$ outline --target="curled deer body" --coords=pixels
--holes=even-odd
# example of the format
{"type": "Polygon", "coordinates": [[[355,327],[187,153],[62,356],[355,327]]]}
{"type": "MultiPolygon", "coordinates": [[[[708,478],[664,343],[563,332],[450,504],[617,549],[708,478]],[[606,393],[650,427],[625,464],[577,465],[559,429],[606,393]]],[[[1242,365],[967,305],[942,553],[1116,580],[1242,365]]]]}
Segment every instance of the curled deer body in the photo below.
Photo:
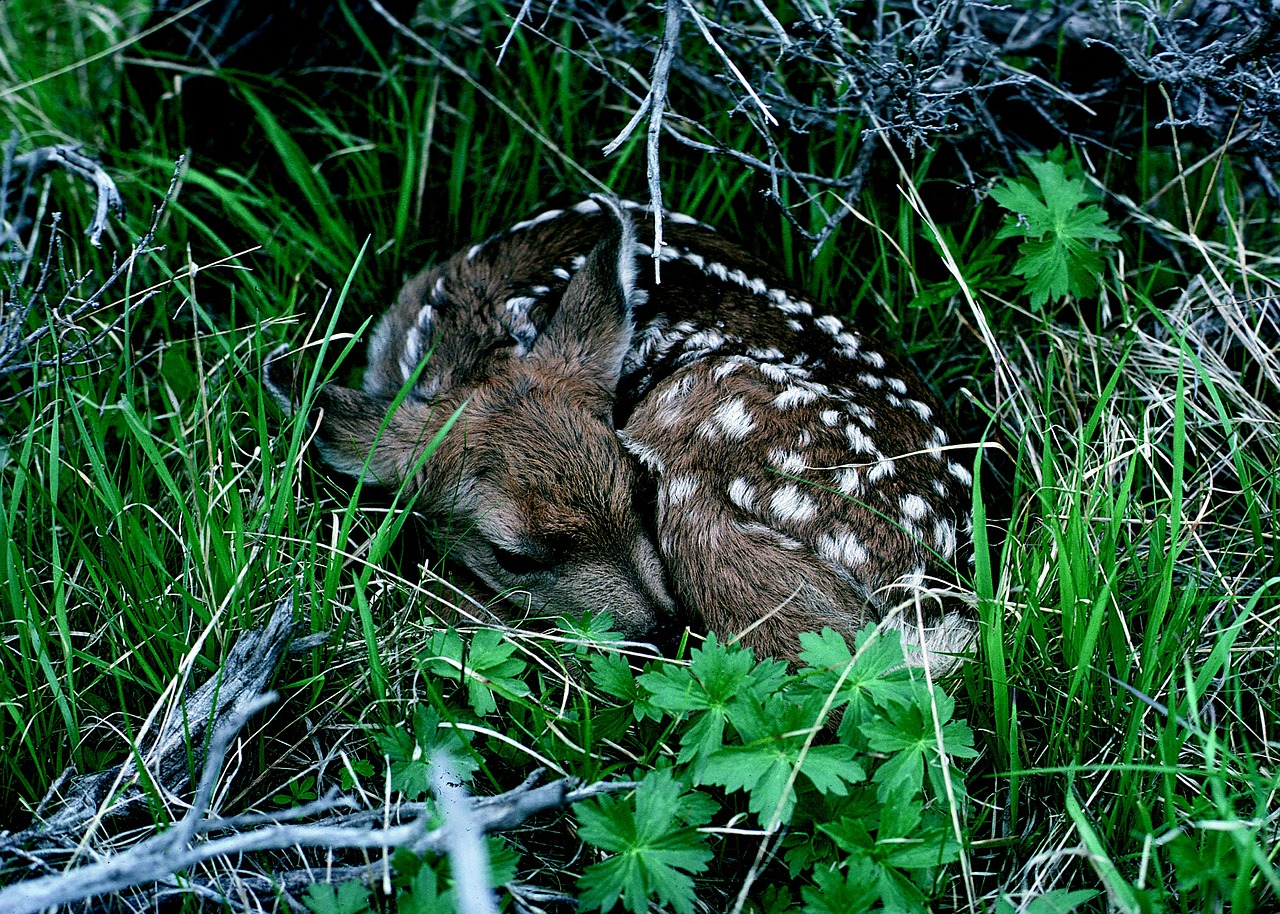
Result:
{"type": "MultiPolygon", "coordinates": [[[[845,321],[817,309],[780,274],[689,218],[666,214],[660,285],[645,268],[653,250],[638,241],[631,217],[643,209],[597,198],[522,222],[410,280],[373,333],[362,391],[327,385],[316,398],[317,440],[324,459],[341,473],[365,474],[384,486],[408,486],[420,510],[451,518],[459,538],[451,553],[497,591],[517,590],[558,611],[609,610],[625,633],[641,640],[690,615],[726,639],[737,637],[761,654],[794,660],[802,632],[831,628],[847,636],[873,620],[903,629],[904,641],[945,655],[964,651],[974,624],[934,589],[947,584],[972,532],[970,451],[953,451],[956,434],[936,399],[918,377],[845,321]],[[422,448],[461,407],[456,424],[416,474],[422,448]],[[391,416],[392,401],[412,379],[413,385],[391,416]]],[[[291,405],[285,359],[273,358],[266,371],[267,385],[286,409],[291,405]]]]}

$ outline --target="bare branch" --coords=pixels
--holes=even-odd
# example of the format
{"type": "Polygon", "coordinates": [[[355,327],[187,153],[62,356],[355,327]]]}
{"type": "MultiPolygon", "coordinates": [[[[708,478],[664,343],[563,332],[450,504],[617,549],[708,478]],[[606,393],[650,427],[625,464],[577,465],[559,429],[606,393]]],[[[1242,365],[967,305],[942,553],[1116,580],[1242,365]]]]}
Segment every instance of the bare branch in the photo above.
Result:
{"type": "MultiPolygon", "coordinates": [[[[246,881],[199,878],[173,883],[174,876],[207,861],[258,852],[302,848],[383,850],[406,847],[417,855],[449,853],[454,860],[454,877],[471,885],[464,894],[478,897],[488,882],[483,834],[516,828],[538,812],[558,809],[591,796],[635,788],[631,782],[602,783],[578,790],[576,779],[565,778],[539,786],[542,770],[535,771],[515,789],[494,797],[469,798],[443,769],[438,769],[436,787],[445,823],[431,829],[438,807],[423,802],[362,809],[354,798],[331,792],[320,800],[274,814],[249,813],[227,817],[211,809],[229,749],[250,719],[276,698],[264,689],[285,655],[295,628],[290,595],[280,601],[263,629],[245,632],[237,639],[220,671],[182,701],[183,713],[166,717],[151,746],[137,751],[122,767],[75,778],[66,773],[59,783],[70,781],[70,791],[59,801],[48,797],[42,807],[58,804],[37,826],[0,840],[0,866],[9,880],[23,870],[41,874],[0,889],[0,911],[25,914],[98,896],[158,884],[149,897],[186,891],[220,901],[247,890],[246,881]],[[164,796],[179,795],[189,786],[189,754],[199,752],[209,733],[200,775],[188,810],[174,825],[94,862],[74,867],[78,849],[104,821],[120,821],[126,814],[144,811],[144,777],[164,796]]],[[[252,882],[267,897],[315,881],[310,870],[252,882]]],[[[473,909],[479,914],[495,910],[492,904],[473,909]]],[[[351,868],[351,874],[367,875],[368,870],[351,868]]]]}

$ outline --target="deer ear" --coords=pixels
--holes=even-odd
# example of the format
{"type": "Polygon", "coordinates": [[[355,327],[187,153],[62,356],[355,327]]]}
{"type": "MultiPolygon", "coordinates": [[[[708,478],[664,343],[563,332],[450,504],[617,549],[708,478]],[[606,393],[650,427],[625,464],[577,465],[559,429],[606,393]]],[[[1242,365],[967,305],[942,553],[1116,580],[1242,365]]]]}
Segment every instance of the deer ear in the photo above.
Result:
{"type": "Polygon", "coordinates": [[[548,361],[556,373],[598,385],[611,399],[619,380],[625,355],[630,347],[634,328],[632,314],[636,274],[636,243],[635,230],[629,215],[615,200],[598,195],[593,198],[599,203],[606,222],[604,235],[567,285],[559,307],[534,346],[530,358],[548,361]]]}
{"type": "MultiPolygon", "coordinates": [[[[405,480],[418,454],[429,439],[430,409],[420,404],[406,401],[389,417],[394,400],[330,384],[317,391],[308,421],[314,432],[312,438],[325,462],[336,471],[394,489],[405,480]]],[[[286,415],[293,415],[301,405],[296,397],[295,373],[285,345],[271,352],[263,368],[264,386],[286,415]]]]}

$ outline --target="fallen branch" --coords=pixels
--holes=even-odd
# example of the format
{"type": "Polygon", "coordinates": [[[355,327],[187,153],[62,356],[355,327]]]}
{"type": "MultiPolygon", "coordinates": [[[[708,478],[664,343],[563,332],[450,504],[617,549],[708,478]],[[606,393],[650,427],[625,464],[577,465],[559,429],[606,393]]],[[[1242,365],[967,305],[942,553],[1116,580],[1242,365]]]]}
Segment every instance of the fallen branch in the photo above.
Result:
{"type": "MultiPolygon", "coordinates": [[[[141,257],[163,249],[153,243],[161,218],[176,189],[184,159],[178,158],[167,192],[155,209],[148,229],[135,242],[129,254],[85,297],[78,297],[77,292],[88,280],[90,274],[77,278],[66,277],[58,238],[55,234],[41,265],[39,278],[32,289],[22,289],[23,270],[16,270],[10,275],[7,292],[0,292],[0,379],[21,372],[36,372],[43,368],[91,365],[100,358],[99,347],[135,312],[161,291],[158,287],[123,299],[123,306],[110,319],[89,329],[83,325],[108,305],[107,296],[133,268],[141,257]],[[55,262],[68,286],[56,304],[45,303],[46,318],[28,329],[28,320],[36,303],[44,298],[54,276],[55,262]],[[54,352],[49,356],[40,356],[36,345],[51,340],[54,352]]],[[[4,162],[5,173],[0,176],[0,203],[6,190],[11,148],[6,150],[4,162]]],[[[13,399],[40,385],[38,378],[28,387],[0,400],[13,399]]],[[[59,217],[55,213],[53,219],[55,227],[59,217]]],[[[8,225],[0,220],[0,228],[8,225]]],[[[99,196],[100,209],[104,198],[99,196]]]]}
{"type": "Polygon", "coordinates": [[[5,253],[4,248],[17,239],[31,224],[24,211],[34,195],[34,182],[46,173],[59,168],[86,181],[94,187],[97,199],[94,216],[86,230],[90,243],[97,248],[111,212],[123,217],[123,202],[115,182],[97,161],[80,152],[80,147],[72,145],[58,145],[44,147],[16,156],[18,135],[15,131],[4,149],[0,167],[0,259],[21,260],[30,258],[30,252],[21,250],[14,254],[5,253]],[[15,214],[11,219],[8,214],[12,202],[15,214]]]}
{"type": "MultiPolygon", "coordinates": [[[[382,850],[404,847],[419,856],[428,853],[483,854],[478,835],[516,828],[538,812],[560,809],[585,798],[635,787],[631,782],[601,783],[577,790],[577,779],[565,778],[539,786],[541,768],[514,789],[493,797],[467,797],[459,789],[441,793],[442,808],[424,802],[364,809],[353,798],[334,792],[312,803],[270,814],[219,815],[212,807],[229,749],[248,722],[277,697],[265,689],[286,654],[295,629],[291,596],[279,601],[266,626],[240,635],[219,672],[183,700],[181,714],[168,715],[151,745],[117,768],[79,777],[64,773],[41,806],[42,822],[20,833],[0,838],[0,871],[11,880],[23,869],[41,873],[0,890],[0,912],[26,914],[145,886],[153,898],[183,892],[225,902],[250,891],[272,899],[280,890],[293,891],[315,880],[312,869],[251,878],[176,878],[201,863],[219,858],[231,860],[253,852],[306,848],[382,850]],[[146,780],[163,796],[177,795],[189,788],[188,759],[208,741],[199,780],[188,811],[178,822],[96,862],[75,867],[79,852],[103,822],[119,823],[146,810],[146,780]],[[68,794],[56,802],[52,795],[70,782],[68,794]]],[[[340,870],[350,878],[369,871],[348,866],[340,870]]]]}

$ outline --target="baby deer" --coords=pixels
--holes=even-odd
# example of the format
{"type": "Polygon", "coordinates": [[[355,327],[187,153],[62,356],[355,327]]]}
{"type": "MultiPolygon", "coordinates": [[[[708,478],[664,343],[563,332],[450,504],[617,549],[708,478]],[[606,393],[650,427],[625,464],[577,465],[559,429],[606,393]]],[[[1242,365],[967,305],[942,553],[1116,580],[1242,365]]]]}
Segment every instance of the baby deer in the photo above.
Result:
{"type": "MultiPolygon", "coordinates": [[[[830,627],[847,637],[872,620],[902,629],[905,642],[947,655],[965,651],[975,628],[969,617],[927,588],[953,581],[956,558],[970,538],[971,473],[948,447],[957,436],[934,396],[917,376],[840,318],[816,310],[781,274],[687,217],[666,214],[660,285],[640,264],[654,253],[637,239],[630,213],[649,219],[642,208],[598,198],[522,222],[411,279],[373,333],[362,391],[327,385],[318,393],[313,414],[321,456],[336,470],[409,490],[420,510],[449,520],[457,540],[449,552],[499,592],[516,591],[558,611],[610,610],[626,635],[645,640],[692,617],[726,640],[737,637],[760,654],[795,660],[801,633],[830,627]],[[459,418],[419,470],[421,451],[456,412],[459,418]],[[412,380],[412,388],[389,416],[393,401],[412,380]]],[[[266,366],[267,386],[286,410],[292,408],[289,370],[277,351],[266,366]]]]}

